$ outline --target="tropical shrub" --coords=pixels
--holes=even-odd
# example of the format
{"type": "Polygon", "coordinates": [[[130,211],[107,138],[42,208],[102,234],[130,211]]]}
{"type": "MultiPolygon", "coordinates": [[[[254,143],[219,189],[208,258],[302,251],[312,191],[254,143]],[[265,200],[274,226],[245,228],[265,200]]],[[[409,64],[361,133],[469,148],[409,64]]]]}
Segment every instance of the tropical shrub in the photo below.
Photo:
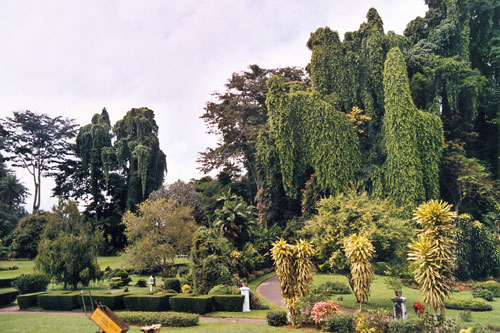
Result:
{"type": "Polygon", "coordinates": [[[310,315],[313,321],[318,325],[322,325],[327,319],[329,317],[337,313],[338,307],[339,306],[331,302],[318,302],[316,303],[315,303],[311,310],[310,315]]]}
{"type": "Polygon", "coordinates": [[[268,325],[273,326],[283,326],[287,324],[288,323],[287,316],[287,312],[283,311],[270,311],[266,313],[266,318],[268,325]]]}
{"type": "Polygon", "coordinates": [[[295,325],[295,304],[299,297],[306,294],[309,286],[309,277],[312,271],[312,263],[311,259],[314,254],[314,250],[308,242],[301,240],[294,245],[287,244],[285,240],[281,239],[274,243],[270,253],[276,267],[276,273],[279,279],[281,292],[287,307],[287,311],[292,322],[292,325],[295,325]]]}
{"type": "Polygon", "coordinates": [[[345,252],[350,261],[350,265],[351,279],[354,293],[358,302],[360,303],[360,310],[361,310],[363,302],[366,302],[370,293],[370,288],[371,278],[373,274],[370,261],[374,255],[374,248],[369,240],[365,236],[353,234],[345,239],[344,246],[345,252]]]}
{"type": "Polygon", "coordinates": [[[18,290],[20,294],[25,294],[38,292],[46,290],[48,285],[50,282],[50,278],[48,275],[41,273],[33,273],[31,274],[22,274],[15,279],[12,283],[12,286],[18,290]]]}
{"type": "Polygon", "coordinates": [[[453,266],[455,259],[454,253],[455,241],[452,239],[453,227],[452,223],[456,214],[451,212],[451,206],[444,202],[435,200],[431,200],[420,205],[415,211],[414,216],[414,220],[423,228],[422,232],[418,235],[417,240],[412,242],[409,246],[408,260],[412,261],[411,266],[415,267],[414,274],[414,278],[420,287],[423,297],[424,302],[436,311],[440,310],[443,317],[445,313],[444,300],[448,294],[452,292],[453,278],[453,266]]]}
{"type": "Polygon", "coordinates": [[[390,322],[389,321],[387,333],[421,333],[423,330],[422,323],[421,321],[407,320],[402,320],[398,319],[390,322]]]}

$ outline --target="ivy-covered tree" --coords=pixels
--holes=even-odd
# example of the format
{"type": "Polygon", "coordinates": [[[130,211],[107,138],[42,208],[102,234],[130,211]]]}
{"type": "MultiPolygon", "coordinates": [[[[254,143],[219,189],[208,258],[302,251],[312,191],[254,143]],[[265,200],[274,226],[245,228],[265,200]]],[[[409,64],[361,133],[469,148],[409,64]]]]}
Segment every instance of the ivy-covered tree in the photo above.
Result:
{"type": "Polygon", "coordinates": [[[8,117],[2,122],[6,132],[5,139],[5,148],[9,154],[8,159],[12,162],[13,166],[24,168],[32,175],[34,184],[34,193],[33,212],[39,209],[41,200],[41,182],[43,177],[53,175],[59,163],[63,162],[70,150],[70,141],[76,134],[76,126],[72,120],[59,117],[52,118],[45,114],[37,114],[27,110],[13,113],[13,117],[8,117]]]}
{"type": "Polygon", "coordinates": [[[304,91],[301,85],[294,84],[288,85],[278,77],[274,77],[268,81],[269,92],[266,101],[269,112],[269,136],[275,146],[285,191],[291,197],[297,198],[300,190],[313,171],[317,179],[318,188],[324,193],[336,194],[346,189],[354,178],[360,164],[359,140],[348,118],[322,99],[320,95],[314,92],[310,93],[304,91]]]}
{"type": "Polygon", "coordinates": [[[158,127],[154,118],[154,112],[147,108],[134,108],[126,113],[124,118],[116,122],[113,128],[113,132],[116,137],[114,145],[116,149],[116,157],[119,169],[123,170],[126,175],[126,186],[127,190],[126,203],[126,208],[134,210],[136,205],[146,199],[150,193],[157,189],[163,184],[163,180],[167,169],[166,160],[166,156],[159,146],[158,131],[158,127]]]}
{"type": "Polygon", "coordinates": [[[385,112],[383,123],[385,150],[387,156],[383,171],[383,192],[396,203],[401,206],[415,207],[425,200],[439,197],[439,166],[443,142],[442,124],[438,116],[417,110],[412,101],[404,58],[401,50],[397,47],[388,52],[385,64],[384,79],[385,112]]]}

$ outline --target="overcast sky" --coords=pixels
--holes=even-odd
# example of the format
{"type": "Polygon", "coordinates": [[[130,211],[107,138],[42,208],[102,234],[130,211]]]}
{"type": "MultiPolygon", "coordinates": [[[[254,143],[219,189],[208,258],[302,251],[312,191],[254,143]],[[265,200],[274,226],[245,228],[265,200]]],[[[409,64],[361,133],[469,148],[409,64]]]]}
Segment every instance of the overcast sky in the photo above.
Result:
{"type": "MultiPolygon", "coordinates": [[[[113,125],[133,107],[147,107],[154,110],[159,127],[160,147],[167,155],[168,170],[166,183],[200,177],[196,162],[199,153],[209,146],[214,146],[218,138],[207,135],[204,122],[199,118],[212,93],[223,89],[232,72],[244,70],[253,63],[265,68],[284,66],[306,66],[310,58],[306,43],[310,33],[321,27],[328,26],[342,35],[347,31],[357,30],[370,7],[375,7],[383,19],[385,31],[391,30],[401,34],[409,21],[417,16],[423,16],[427,8],[422,0],[308,0],[212,0],[155,1],[151,0],[43,0],[0,0],[0,119],[10,115],[13,111],[24,110],[73,118],[81,125],[89,123],[93,114],[107,108],[113,125]]],[[[44,179],[42,185],[42,209],[49,209],[56,201],[50,197],[51,180],[44,179]]],[[[32,190],[31,178],[24,172],[17,172],[24,184],[32,190]]],[[[31,211],[32,199],[28,197],[27,206],[31,211]]]]}

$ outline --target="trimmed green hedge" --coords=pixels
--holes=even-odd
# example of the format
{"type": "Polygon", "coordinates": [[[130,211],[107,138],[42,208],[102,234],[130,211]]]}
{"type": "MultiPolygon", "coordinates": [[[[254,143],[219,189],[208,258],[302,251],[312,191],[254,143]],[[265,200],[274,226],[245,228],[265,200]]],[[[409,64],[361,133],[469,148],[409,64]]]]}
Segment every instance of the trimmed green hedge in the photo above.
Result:
{"type": "Polygon", "coordinates": [[[243,295],[213,295],[212,297],[213,311],[224,311],[237,312],[242,311],[243,307],[244,297],[243,295]]]}
{"type": "Polygon", "coordinates": [[[0,292],[0,306],[8,305],[14,301],[19,293],[17,290],[6,290],[0,292]]]}
{"type": "Polygon", "coordinates": [[[169,298],[177,294],[158,294],[154,295],[130,295],[123,297],[124,304],[126,309],[130,311],[166,311],[170,310],[169,298]]]}
{"type": "Polygon", "coordinates": [[[207,295],[197,296],[190,296],[180,295],[178,296],[171,297],[169,301],[172,311],[180,312],[197,313],[202,314],[207,313],[212,311],[212,296],[207,295]]]}
{"type": "Polygon", "coordinates": [[[2,278],[4,279],[0,279],[0,288],[8,288],[12,286],[12,282],[16,279],[14,278],[2,278]]]}
{"type": "Polygon", "coordinates": [[[32,293],[20,295],[17,296],[17,302],[20,309],[25,309],[38,306],[38,301],[37,296],[39,295],[46,294],[46,292],[34,292],[36,293],[32,293]]]}
{"type": "Polygon", "coordinates": [[[268,325],[273,326],[283,326],[287,324],[288,322],[287,315],[287,311],[283,311],[279,310],[281,311],[270,311],[266,313],[266,318],[268,325]]]}
{"type": "MultiPolygon", "coordinates": [[[[94,303],[94,309],[96,304],[96,303],[105,305],[112,310],[118,310],[125,309],[124,296],[131,295],[128,293],[96,293],[92,295],[92,300],[94,303]]],[[[88,308],[93,306],[90,302],[90,296],[87,294],[83,296],[87,307],[88,308]]],[[[78,300],[80,307],[84,308],[81,295],[78,300]]]]}
{"type": "Polygon", "coordinates": [[[67,311],[75,309],[79,307],[79,303],[78,300],[80,292],[60,292],[58,293],[50,293],[42,294],[37,296],[38,303],[41,308],[48,310],[58,310],[67,311]]]}
{"type": "Polygon", "coordinates": [[[162,326],[173,327],[184,327],[197,326],[199,323],[199,316],[195,314],[172,312],[134,312],[124,311],[122,312],[118,312],[117,314],[121,319],[130,324],[143,325],[149,325],[161,323],[162,326]]]}

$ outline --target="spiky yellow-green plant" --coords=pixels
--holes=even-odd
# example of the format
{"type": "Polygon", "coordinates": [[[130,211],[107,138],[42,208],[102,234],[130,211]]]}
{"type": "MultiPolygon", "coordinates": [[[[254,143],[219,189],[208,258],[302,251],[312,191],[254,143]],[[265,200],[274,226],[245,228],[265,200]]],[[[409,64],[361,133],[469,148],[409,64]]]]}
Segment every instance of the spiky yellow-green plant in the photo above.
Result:
{"type": "Polygon", "coordinates": [[[454,255],[455,242],[452,237],[453,231],[453,222],[456,216],[451,210],[451,205],[443,201],[431,200],[420,205],[414,212],[414,220],[423,228],[422,232],[418,235],[417,240],[413,241],[409,246],[408,260],[412,261],[411,266],[415,267],[414,277],[419,286],[423,296],[423,300],[435,311],[439,310],[444,317],[445,312],[444,301],[448,294],[452,292],[453,266],[456,259],[454,255]]]}
{"type": "Polygon", "coordinates": [[[354,293],[360,305],[360,311],[362,308],[362,303],[367,301],[370,291],[371,276],[373,275],[370,262],[375,253],[375,250],[369,239],[362,235],[353,234],[344,240],[344,251],[350,262],[351,279],[354,293]]]}
{"type": "Polygon", "coordinates": [[[295,245],[288,244],[285,240],[281,239],[278,241],[274,242],[271,251],[271,256],[274,261],[276,269],[276,273],[280,281],[281,292],[287,307],[288,316],[291,321],[292,325],[295,325],[294,319],[295,315],[295,303],[299,297],[306,294],[308,287],[308,278],[312,271],[312,263],[311,259],[314,254],[314,250],[308,242],[301,240],[295,245]]]}

